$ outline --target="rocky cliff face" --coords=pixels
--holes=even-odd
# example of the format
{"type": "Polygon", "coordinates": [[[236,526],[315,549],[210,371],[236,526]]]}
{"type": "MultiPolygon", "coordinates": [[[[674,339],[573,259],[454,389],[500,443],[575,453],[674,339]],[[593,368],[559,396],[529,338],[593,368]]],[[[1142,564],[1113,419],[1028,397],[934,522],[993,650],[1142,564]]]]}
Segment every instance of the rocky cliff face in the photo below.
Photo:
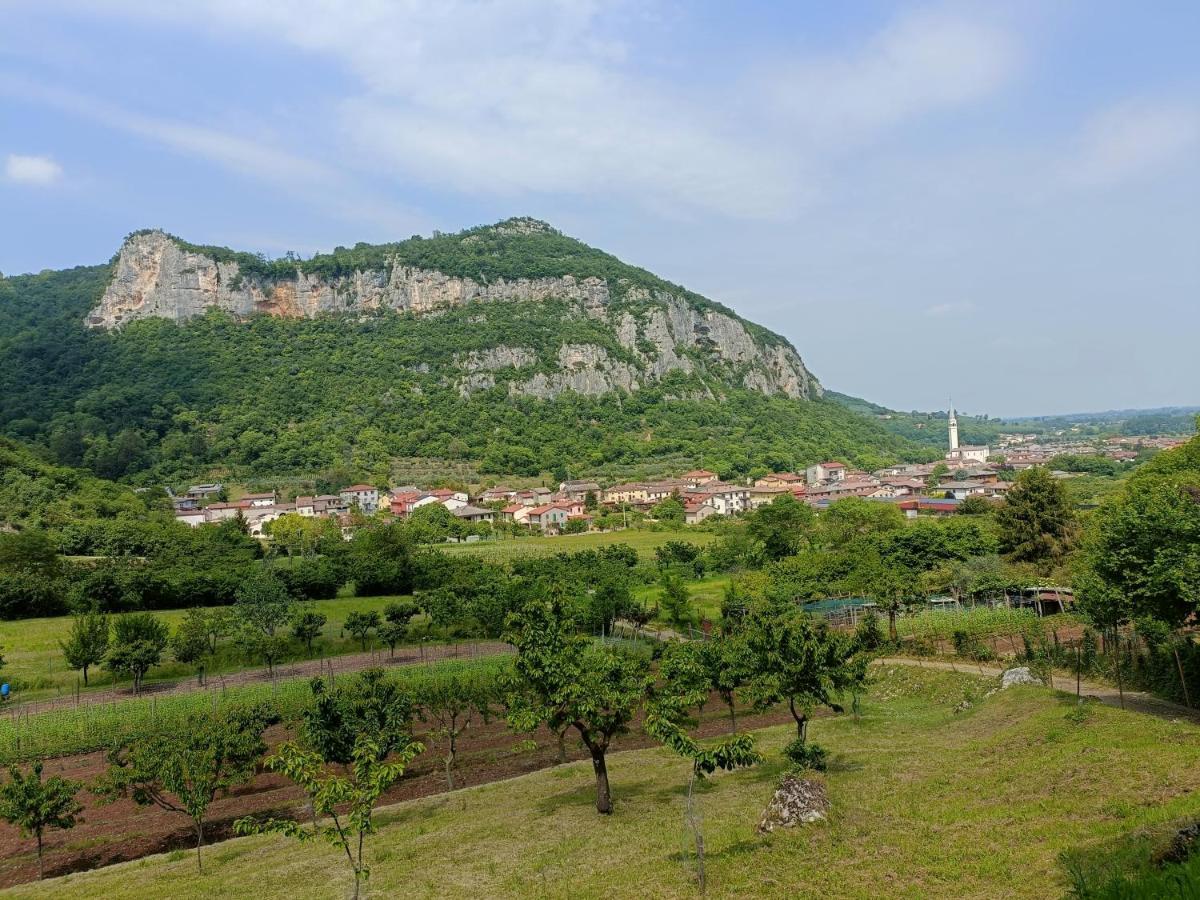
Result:
{"type": "Polygon", "coordinates": [[[715,309],[700,308],[674,293],[623,284],[616,286],[599,277],[562,276],[481,281],[395,262],[326,279],[297,268],[287,276],[266,278],[243,272],[238,263],[188,249],[163,232],[142,232],[129,237],[118,255],[110,284],[86,322],[91,328],[116,329],[136,319],[159,317],[181,322],[215,308],[239,316],[262,314],[299,318],[331,313],[369,313],[386,310],[425,315],[468,304],[557,300],[574,305],[582,315],[609,326],[626,359],[617,359],[602,345],[567,343],[543,350],[542,359],[552,349],[557,363],[554,371],[536,370],[538,348],[498,346],[461,354],[455,359],[455,385],[463,396],[496,386],[498,372],[507,371],[508,392],[550,399],[566,391],[589,395],[635,390],[672,372],[715,376],[759,392],[808,399],[820,396],[821,388],[790,344],[757,339],[738,318],[715,309]],[[615,303],[614,288],[619,289],[621,303],[615,303]]]}

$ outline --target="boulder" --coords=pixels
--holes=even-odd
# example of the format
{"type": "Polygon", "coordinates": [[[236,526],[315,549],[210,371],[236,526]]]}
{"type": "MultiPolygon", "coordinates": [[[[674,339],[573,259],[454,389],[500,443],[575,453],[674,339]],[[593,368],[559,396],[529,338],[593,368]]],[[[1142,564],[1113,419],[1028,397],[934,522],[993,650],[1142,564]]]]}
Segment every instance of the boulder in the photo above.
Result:
{"type": "Polygon", "coordinates": [[[791,827],[827,820],[830,806],[824,782],[789,774],[783,778],[761,818],[757,829],[759,833],[769,833],[779,828],[791,827]]]}
{"type": "Polygon", "coordinates": [[[1013,686],[1029,684],[1036,685],[1040,685],[1041,681],[1034,676],[1029,667],[1018,667],[1003,671],[1001,678],[1001,689],[1006,689],[1013,686]]]}

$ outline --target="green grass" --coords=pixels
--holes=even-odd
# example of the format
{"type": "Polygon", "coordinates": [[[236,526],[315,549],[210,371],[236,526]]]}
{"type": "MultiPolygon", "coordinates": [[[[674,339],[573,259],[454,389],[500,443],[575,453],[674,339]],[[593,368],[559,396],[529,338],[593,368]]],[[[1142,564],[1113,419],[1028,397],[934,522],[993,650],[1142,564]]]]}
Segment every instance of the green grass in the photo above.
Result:
{"type": "MultiPolygon", "coordinates": [[[[1103,707],[1088,707],[1084,717],[1067,716],[1074,705],[1043,688],[1018,688],[984,698],[984,682],[970,676],[899,666],[883,672],[858,721],[848,715],[814,721],[809,737],[825,745],[833,757],[826,781],[833,806],[830,823],[758,837],[753,829],[781,771],[779,752],[792,730],[784,726],[758,732],[769,762],[756,769],[714,777],[700,789],[707,850],[708,894],[713,897],[1060,898],[1069,888],[1068,865],[1097,877],[1145,870],[1148,856],[1180,822],[1195,817],[1200,806],[1200,728],[1103,707]],[[974,702],[965,713],[952,710],[966,696],[974,702]]],[[[400,804],[379,813],[380,832],[369,843],[369,896],[444,897],[658,898],[698,896],[688,871],[682,814],[687,764],[661,748],[613,755],[609,763],[617,811],[607,819],[593,812],[590,764],[576,763],[512,780],[400,804]]],[[[211,848],[205,874],[197,874],[192,860],[163,856],[11,890],[11,896],[150,898],[345,896],[350,882],[344,860],[328,845],[298,845],[278,837],[253,837],[211,848]]]]}
{"type": "MultiPolygon", "coordinates": [[[[715,574],[686,584],[696,615],[717,623],[720,619],[721,602],[732,577],[727,574],[715,574]]],[[[661,589],[658,584],[639,585],[634,591],[635,600],[653,607],[661,598],[661,589]]],[[[664,625],[670,624],[662,618],[655,620],[664,625]]]]}
{"type": "Polygon", "coordinates": [[[657,531],[637,529],[609,532],[591,532],[577,535],[537,536],[474,542],[470,543],[438,545],[438,549],[453,554],[472,554],[498,562],[526,556],[546,556],[558,553],[571,553],[616,544],[626,544],[636,550],[642,559],[652,559],[656,548],[670,541],[684,541],[703,546],[712,541],[715,536],[712,532],[693,530],[657,531]]]}
{"type": "MultiPolygon", "coordinates": [[[[0,677],[14,685],[16,699],[37,699],[73,693],[80,672],[66,668],[59,644],[69,633],[72,622],[71,616],[0,621],[0,648],[6,661],[0,677]]],[[[339,635],[347,614],[353,611],[380,611],[397,597],[352,598],[339,597],[331,600],[306,601],[303,608],[324,613],[328,619],[319,642],[321,652],[329,656],[357,652],[362,648],[351,637],[339,635]]],[[[229,673],[248,666],[258,667],[259,663],[248,663],[230,648],[219,653],[214,665],[209,670],[210,674],[229,673]]],[[[171,661],[150,671],[147,682],[191,676],[194,670],[171,661]]],[[[89,676],[93,689],[110,687],[109,674],[98,668],[90,671],[89,676]]],[[[185,610],[171,610],[154,613],[173,629],[185,614],[185,610]]],[[[305,651],[297,644],[293,658],[300,658],[305,651]]]]}
{"type": "MultiPolygon", "coordinates": [[[[1047,634],[1052,628],[1078,624],[1080,620],[1069,613],[1039,618],[1032,609],[1019,609],[978,607],[959,611],[929,611],[901,617],[897,621],[897,631],[900,639],[911,638],[934,640],[951,640],[955,631],[963,631],[973,638],[979,639],[1012,635],[1020,635],[1023,631],[1041,629],[1047,634]]],[[[886,629],[886,616],[882,624],[886,629]]],[[[1019,636],[1016,645],[1020,646],[1019,636]]]]}
{"type": "MultiPolygon", "coordinates": [[[[191,712],[238,704],[268,703],[285,719],[296,718],[311,696],[308,678],[299,678],[280,682],[237,686],[226,689],[210,684],[210,690],[160,697],[134,698],[92,705],[88,704],[18,718],[0,715],[0,765],[20,760],[85,752],[110,746],[114,740],[134,735],[151,727],[168,727],[184,721],[191,712]]],[[[506,657],[494,656],[477,659],[447,660],[399,670],[398,677],[411,683],[435,673],[469,669],[473,671],[498,671],[506,662],[506,657]]]]}

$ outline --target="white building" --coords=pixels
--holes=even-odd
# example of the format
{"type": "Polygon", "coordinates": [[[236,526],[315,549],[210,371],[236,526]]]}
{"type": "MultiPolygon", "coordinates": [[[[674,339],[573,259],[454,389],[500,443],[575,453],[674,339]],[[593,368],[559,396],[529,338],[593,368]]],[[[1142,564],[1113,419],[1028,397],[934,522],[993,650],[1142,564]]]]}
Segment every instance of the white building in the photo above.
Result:
{"type": "Polygon", "coordinates": [[[362,512],[368,515],[372,514],[378,509],[379,499],[379,490],[371,485],[359,484],[342,489],[339,493],[339,497],[348,505],[352,506],[356,504],[362,512]]]}
{"type": "Polygon", "coordinates": [[[845,465],[839,462],[829,461],[806,467],[806,480],[809,485],[815,485],[833,481],[840,481],[845,477],[846,469],[845,465]]]}
{"type": "Polygon", "coordinates": [[[949,412],[948,428],[949,450],[945,456],[945,461],[953,463],[986,462],[990,455],[989,447],[982,445],[959,445],[958,425],[955,411],[951,402],[949,412]]]}

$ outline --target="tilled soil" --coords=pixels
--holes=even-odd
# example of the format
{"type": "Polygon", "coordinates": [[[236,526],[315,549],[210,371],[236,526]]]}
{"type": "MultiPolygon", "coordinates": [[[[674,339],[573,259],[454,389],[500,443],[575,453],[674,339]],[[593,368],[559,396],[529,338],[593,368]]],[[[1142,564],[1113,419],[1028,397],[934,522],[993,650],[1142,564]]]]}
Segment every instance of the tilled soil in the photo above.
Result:
{"type": "MultiPolygon", "coordinates": [[[[195,837],[189,817],[154,807],[139,807],[128,799],[105,804],[85,790],[78,797],[84,808],[80,825],[69,831],[49,831],[45,838],[46,877],[82,871],[176,849],[194,853],[195,837]]],[[[502,719],[475,721],[460,738],[454,777],[456,788],[479,785],[521,775],[557,764],[557,737],[544,728],[530,735],[511,732],[502,719]]],[[[233,821],[245,815],[272,815],[307,820],[308,812],[304,793],[278,775],[261,771],[252,781],[213,802],[205,828],[205,845],[231,838],[233,821]]],[[[381,799],[382,805],[447,791],[443,760],[444,744],[418,729],[417,735],[427,750],[414,761],[404,779],[381,799]]],[[[0,824],[0,888],[38,879],[35,840],[22,838],[15,827],[0,824]]],[[[44,776],[59,775],[89,784],[107,768],[102,751],[46,760],[44,776]]],[[[696,732],[699,736],[717,736],[730,730],[726,706],[714,696],[696,732]]],[[[745,730],[793,721],[785,708],[761,714],[738,714],[738,729],[745,730]]],[[[631,733],[614,741],[613,751],[643,748],[655,744],[636,723],[631,733]]],[[[292,736],[286,728],[277,725],[266,733],[267,744],[273,746],[292,736]]],[[[587,755],[572,733],[567,743],[568,760],[584,759],[587,755]]],[[[613,788],[619,802],[620,783],[613,788]]]]}

